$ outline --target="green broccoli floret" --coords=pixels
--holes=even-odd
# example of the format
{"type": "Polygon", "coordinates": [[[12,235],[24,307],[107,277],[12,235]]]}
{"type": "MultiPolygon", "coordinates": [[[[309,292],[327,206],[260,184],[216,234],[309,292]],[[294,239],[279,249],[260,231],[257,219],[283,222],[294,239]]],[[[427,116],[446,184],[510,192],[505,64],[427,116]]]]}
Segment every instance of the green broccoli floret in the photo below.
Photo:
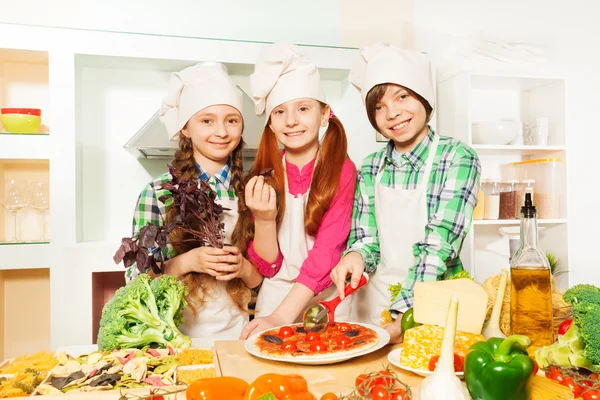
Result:
{"type": "Polygon", "coordinates": [[[159,313],[160,317],[174,327],[180,326],[183,322],[183,311],[187,304],[184,298],[188,293],[186,286],[174,276],[170,275],[166,275],[159,279],[154,279],[151,283],[151,287],[159,309],[159,313]]]}
{"type": "Polygon", "coordinates": [[[536,359],[542,368],[552,365],[570,367],[585,368],[596,372],[600,371],[600,325],[600,289],[588,284],[583,285],[577,285],[567,291],[564,296],[565,300],[573,304],[573,323],[564,335],[559,335],[557,342],[551,345],[539,348],[535,352],[536,359]]]}
{"type": "Polygon", "coordinates": [[[565,292],[563,298],[567,302],[573,304],[583,303],[587,303],[600,304],[600,288],[594,286],[590,284],[580,284],[572,287],[565,292]]]}
{"type": "Polygon", "coordinates": [[[449,278],[449,280],[453,280],[460,279],[464,278],[469,279],[474,281],[474,278],[470,276],[468,272],[465,270],[461,270],[449,278]]]}
{"type": "Polygon", "coordinates": [[[103,351],[126,348],[140,348],[154,343],[164,347],[168,345],[181,348],[190,347],[191,339],[180,332],[173,321],[182,322],[182,316],[186,303],[183,297],[186,293],[185,285],[172,276],[162,276],[151,280],[147,274],[141,274],[125,286],[117,290],[113,298],[106,303],[103,309],[97,341],[99,349],[103,351]]]}

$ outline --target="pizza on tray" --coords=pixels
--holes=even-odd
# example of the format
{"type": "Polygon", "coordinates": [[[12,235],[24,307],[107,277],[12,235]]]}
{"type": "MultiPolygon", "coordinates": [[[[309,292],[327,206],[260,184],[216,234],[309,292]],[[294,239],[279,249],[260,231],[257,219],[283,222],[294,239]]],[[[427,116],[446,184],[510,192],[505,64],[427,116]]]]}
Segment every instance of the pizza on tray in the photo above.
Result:
{"type": "Polygon", "coordinates": [[[270,329],[259,334],[254,343],[256,349],[262,354],[287,358],[319,358],[358,353],[377,345],[379,338],[377,332],[363,325],[342,322],[327,326],[326,330],[314,331],[306,331],[302,324],[297,324],[270,329]]]}

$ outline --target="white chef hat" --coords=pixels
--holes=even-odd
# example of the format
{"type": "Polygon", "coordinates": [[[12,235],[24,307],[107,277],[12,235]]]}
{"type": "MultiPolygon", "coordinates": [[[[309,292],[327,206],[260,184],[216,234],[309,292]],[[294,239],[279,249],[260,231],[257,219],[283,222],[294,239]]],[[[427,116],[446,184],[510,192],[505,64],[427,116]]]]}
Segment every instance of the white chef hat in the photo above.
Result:
{"type": "Polygon", "coordinates": [[[212,62],[202,62],[176,73],[172,73],[167,96],[163,99],[160,111],[160,118],[167,130],[170,139],[175,140],[177,134],[194,114],[207,107],[214,105],[230,105],[242,113],[243,101],[243,95],[228,75],[226,66],[220,63],[212,62]]]}
{"type": "Polygon", "coordinates": [[[362,48],[359,52],[359,58],[349,73],[349,80],[361,93],[364,103],[368,93],[375,85],[389,83],[397,84],[415,92],[424,98],[434,110],[435,108],[435,95],[431,72],[431,67],[428,57],[424,54],[404,49],[385,43],[378,43],[362,48]]]}
{"type": "Polygon", "coordinates": [[[311,98],[326,103],[325,95],[317,66],[301,52],[297,46],[289,44],[277,43],[262,47],[257,60],[254,73],[250,77],[251,87],[255,105],[255,111],[258,116],[266,114],[265,125],[272,110],[279,105],[291,100],[301,98],[311,98]]]}

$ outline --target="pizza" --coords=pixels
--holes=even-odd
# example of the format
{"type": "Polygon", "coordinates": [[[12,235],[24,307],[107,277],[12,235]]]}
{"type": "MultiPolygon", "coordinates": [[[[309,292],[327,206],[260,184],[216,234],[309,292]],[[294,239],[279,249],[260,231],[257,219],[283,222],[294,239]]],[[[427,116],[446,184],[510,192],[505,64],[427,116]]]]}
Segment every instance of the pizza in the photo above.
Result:
{"type": "Polygon", "coordinates": [[[257,350],[262,354],[287,358],[319,358],[356,353],[366,350],[376,345],[380,341],[377,332],[370,328],[360,324],[346,323],[342,322],[327,326],[325,330],[305,330],[302,324],[296,324],[270,329],[259,334],[254,343],[257,350]]]}

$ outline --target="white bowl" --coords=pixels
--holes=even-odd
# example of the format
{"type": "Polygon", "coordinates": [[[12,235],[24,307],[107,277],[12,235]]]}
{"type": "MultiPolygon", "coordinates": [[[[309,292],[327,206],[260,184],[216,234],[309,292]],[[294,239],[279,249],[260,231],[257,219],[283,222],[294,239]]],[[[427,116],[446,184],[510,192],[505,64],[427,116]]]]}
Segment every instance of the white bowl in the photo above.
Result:
{"type": "Polygon", "coordinates": [[[493,145],[507,145],[515,139],[519,132],[519,124],[513,121],[491,121],[487,122],[476,122],[472,124],[472,144],[493,145]]]}

